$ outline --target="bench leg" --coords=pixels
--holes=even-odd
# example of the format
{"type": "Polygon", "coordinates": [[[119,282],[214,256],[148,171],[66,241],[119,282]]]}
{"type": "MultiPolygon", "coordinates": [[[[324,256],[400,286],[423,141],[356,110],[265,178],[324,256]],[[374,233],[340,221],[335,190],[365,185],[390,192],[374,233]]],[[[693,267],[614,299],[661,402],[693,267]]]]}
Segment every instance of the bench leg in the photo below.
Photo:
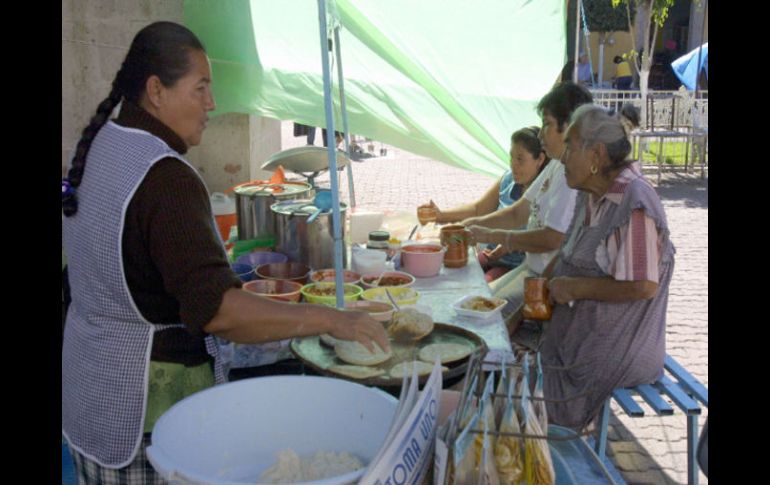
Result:
{"type": "Polygon", "coordinates": [[[611,397],[606,400],[604,405],[600,414],[599,428],[599,435],[595,447],[595,451],[600,459],[604,458],[606,450],[606,443],[608,431],[608,426],[611,397]]]}
{"type": "Polygon", "coordinates": [[[687,415],[688,463],[688,485],[698,485],[699,480],[697,458],[698,428],[698,415],[687,415]]]}

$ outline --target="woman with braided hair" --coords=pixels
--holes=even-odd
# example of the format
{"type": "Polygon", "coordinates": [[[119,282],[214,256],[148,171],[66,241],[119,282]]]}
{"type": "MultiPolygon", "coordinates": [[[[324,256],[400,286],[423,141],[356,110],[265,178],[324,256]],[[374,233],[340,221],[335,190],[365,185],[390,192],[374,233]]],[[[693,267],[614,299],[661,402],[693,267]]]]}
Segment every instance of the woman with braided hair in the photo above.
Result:
{"type": "Polygon", "coordinates": [[[72,302],[67,313],[62,354],[62,428],[75,460],[80,483],[163,483],[146,460],[145,450],[155,420],[174,403],[197,391],[226,380],[213,335],[238,343],[258,343],[326,333],[340,339],[359,341],[372,350],[375,342],[386,351],[389,347],[382,325],[363,312],[343,312],[328,307],[275,302],[241,290],[241,281],[232,273],[212,214],[207,187],[183,156],[190,147],[199,144],[210,112],[215,108],[209,62],[201,42],[185,27],[169,22],[156,22],[142,29],[136,36],[107,96],[82,134],[62,187],[63,239],[68,260],[72,302]],[[120,103],[119,116],[109,121],[110,114],[120,103]]]}

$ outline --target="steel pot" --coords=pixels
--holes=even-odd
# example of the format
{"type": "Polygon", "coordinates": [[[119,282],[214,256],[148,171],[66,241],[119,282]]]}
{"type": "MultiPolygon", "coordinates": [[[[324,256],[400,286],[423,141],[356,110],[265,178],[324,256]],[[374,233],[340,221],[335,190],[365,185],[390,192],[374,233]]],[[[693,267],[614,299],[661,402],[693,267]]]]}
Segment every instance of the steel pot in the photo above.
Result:
{"type": "MultiPolygon", "coordinates": [[[[290,260],[304,263],[315,269],[334,268],[334,236],[332,224],[332,211],[321,212],[312,223],[308,223],[308,218],[317,211],[311,199],[303,200],[285,201],[274,204],[271,208],[276,222],[276,250],[289,256],[290,260]]],[[[344,241],[345,233],[344,217],[347,207],[345,203],[340,203],[340,208],[342,227],[341,235],[344,241]]],[[[343,267],[346,267],[346,251],[343,250],[343,267]]]]}
{"type": "Polygon", "coordinates": [[[236,186],[234,190],[236,197],[236,210],[238,233],[239,240],[247,240],[276,235],[276,225],[274,215],[270,208],[275,203],[288,200],[302,199],[314,196],[314,190],[310,184],[303,182],[287,182],[272,184],[265,181],[254,181],[236,186]]]}

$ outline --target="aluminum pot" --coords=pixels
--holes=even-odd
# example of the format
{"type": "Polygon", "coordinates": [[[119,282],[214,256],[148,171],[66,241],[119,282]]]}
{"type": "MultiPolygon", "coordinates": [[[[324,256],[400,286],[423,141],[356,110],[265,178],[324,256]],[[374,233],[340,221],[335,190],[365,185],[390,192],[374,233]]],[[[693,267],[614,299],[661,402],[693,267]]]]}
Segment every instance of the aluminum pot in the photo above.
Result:
{"type": "MultiPolygon", "coordinates": [[[[271,208],[275,216],[276,224],[276,250],[289,256],[291,261],[301,262],[308,265],[313,269],[334,268],[334,237],[331,211],[320,213],[313,222],[308,224],[308,218],[317,211],[311,199],[305,200],[285,201],[274,204],[271,208]]],[[[340,203],[340,208],[342,227],[341,235],[344,241],[345,229],[344,218],[347,207],[345,203],[340,203]]],[[[343,268],[346,264],[347,252],[343,250],[343,268]]]]}
{"type": "Polygon", "coordinates": [[[247,240],[276,235],[276,225],[274,215],[270,208],[274,204],[281,201],[300,199],[314,196],[314,190],[310,184],[303,182],[285,182],[277,184],[271,184],[264,181],[254,181],[239,185],[234,188],[236,199],[236,210],[238,233],[239,240],[247,240]]]}

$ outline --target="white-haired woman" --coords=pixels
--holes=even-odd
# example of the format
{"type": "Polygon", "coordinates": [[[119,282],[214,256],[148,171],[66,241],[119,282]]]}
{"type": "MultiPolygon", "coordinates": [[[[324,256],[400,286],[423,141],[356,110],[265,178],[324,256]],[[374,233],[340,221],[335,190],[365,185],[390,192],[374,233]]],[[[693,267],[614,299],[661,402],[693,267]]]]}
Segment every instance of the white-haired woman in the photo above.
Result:
{"type": "Polygon", "coordinates": [[[665,355],[665,327],[668,290],[674,267],[674,248],[670,240],[665,213],[656,191],[627,157],[632,150],[620,121],[598,106],[584,105],[574,112],[565,136],[565,151],[561,158],[568,186],[579,191],[572,222],[559,253],[545,272],[550,277],[549,288],[555,304],[551,321],[546,329],[541,350],[544,364],[565,369],[546,373],[544,384],[545,398],[565,401],[548,403],[549,419],[554,423],[581,429],[598,415],[603,403],[615,388],[653,382],[662,374],[665,355]]]}

